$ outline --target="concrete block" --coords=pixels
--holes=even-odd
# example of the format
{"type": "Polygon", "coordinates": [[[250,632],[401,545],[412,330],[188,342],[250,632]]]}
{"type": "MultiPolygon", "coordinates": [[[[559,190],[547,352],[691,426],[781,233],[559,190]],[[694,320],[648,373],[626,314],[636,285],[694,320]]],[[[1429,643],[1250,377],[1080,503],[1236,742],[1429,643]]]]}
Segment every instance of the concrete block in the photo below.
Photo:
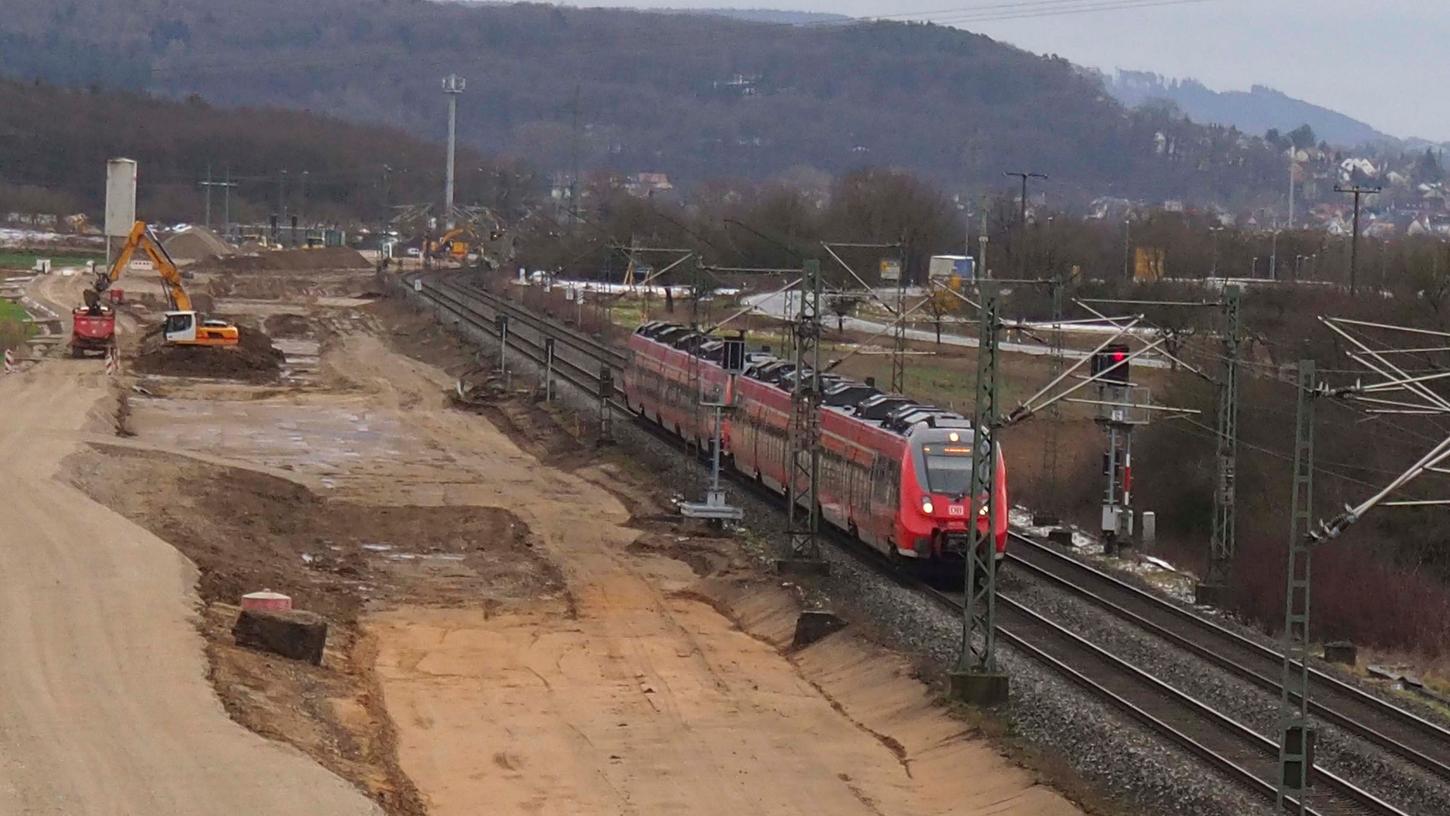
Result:
{"type": "Polygon", "coordinates": [[[316,665],[321,665],[327,634],[327,621],[315,613],[298,610],[261,610],[243,609],[232,630],[236,645],[270,652],[295,660],[303,660],[316,665]]]}
{"type": "Polygon", "coordinates": [[[1071,547],[1073,542],[1071,529],[1059,528],[1048,532],[1047,537],[1050,542],[1064,546],[1071,547]]]}
{"type": "Polygon", "coordinates": [[[1037,527],[1053,527],[1060,523],[1059,517],[1054,514],[1048,513],[1033,513],[1033,525],[1037,527]]]}
{"type": "Polygon", "coordinates": [[[1326,642],[1324,648],[1324,658],[1325,662],[1354,666],[1357,662],[1357,648],[1354,643],[1346,641],[1326,642]]]}
{"type": "Polygon", "coordinates": [[[796,624],[792,647],[796,649],[804,648],[845,627],[845,622],[835,614],[825,610],[806,610],[801,612],[796,624]]]}
{"type": "Polygon", "coordinates": [[[992,707],[1006,704],[1009,696],[1009,676],[1003,672],[954,671],[949,674],[949,692],[952,699],[971,705],[982,707],[992,707]]]}

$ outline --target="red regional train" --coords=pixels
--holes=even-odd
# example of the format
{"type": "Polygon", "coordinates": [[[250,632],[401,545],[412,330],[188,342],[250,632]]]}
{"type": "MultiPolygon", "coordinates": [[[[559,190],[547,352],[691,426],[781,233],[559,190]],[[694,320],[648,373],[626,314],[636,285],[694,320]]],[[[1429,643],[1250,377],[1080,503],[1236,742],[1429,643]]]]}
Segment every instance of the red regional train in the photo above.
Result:
{"type": "MultiPolygon", "coordinates": [[[[877,390],[874,385],[823,374],[820,420],[822,443],[819,494],[821,519],[889,556],[938,568],[945,575],[958,574],[967,543],[973,432],[970,422],[958,414],[877,390]]],[[[655,321],[641,325],[629,339],[630,361],[623,375],[627,405],[636,413],[706,450],[713,444],[713,413],[696,407],[701,399],[735,401],[722,433],[722,458],[738,471],[784,496],[788,474],[788,436],[795,365],[761,352],[749,354],[745,373],[732,382],[722,366],[724,342],[681,325],[655,321]]],[[[999,560],[1005,552],[1008,522],[1005,465],[999,448],[995,463],[995,549],[999,560]]],[[[988,511],[982,506],[978,523],[985,528],[988,511]]]]}

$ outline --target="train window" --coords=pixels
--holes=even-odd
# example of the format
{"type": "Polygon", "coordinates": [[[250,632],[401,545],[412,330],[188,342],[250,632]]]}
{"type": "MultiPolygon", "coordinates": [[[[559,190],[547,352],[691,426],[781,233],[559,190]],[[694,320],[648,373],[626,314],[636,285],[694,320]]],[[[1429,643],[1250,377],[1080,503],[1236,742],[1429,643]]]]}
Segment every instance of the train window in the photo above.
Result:
{"type": "Polygon", "coordinates": [[[970,492],[973,458],[968,447],[957,449],[964,452],[949,452],[951,448],[939,451],[924,451],[923,455],[928,485],[930,492],[957,495],[965,495],[970,492]]]}

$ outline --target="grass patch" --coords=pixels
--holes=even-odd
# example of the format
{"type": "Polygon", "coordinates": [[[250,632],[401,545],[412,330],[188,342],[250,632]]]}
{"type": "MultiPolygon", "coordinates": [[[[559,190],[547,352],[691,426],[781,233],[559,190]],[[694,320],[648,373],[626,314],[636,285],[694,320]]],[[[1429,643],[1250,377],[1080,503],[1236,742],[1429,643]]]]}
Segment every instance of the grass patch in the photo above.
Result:
{"type": "Polygon", "coordinates": [[[66,267],[80,267],[93,260],[103,263],[104,255],[61,254],[25,251],[21,252],[11,251],[0,251],[0,269],[11,269],[30,270],[34,268],[36,260],[40,258],[47,258],[51,260],[53,268],[66,267]]]}
{"type": "Polygon", "coordinates": [[[6,300],[0,300],[0,323],[19,323],[23,324],[28,319],[29,315],[19,303],[6,300]]]}

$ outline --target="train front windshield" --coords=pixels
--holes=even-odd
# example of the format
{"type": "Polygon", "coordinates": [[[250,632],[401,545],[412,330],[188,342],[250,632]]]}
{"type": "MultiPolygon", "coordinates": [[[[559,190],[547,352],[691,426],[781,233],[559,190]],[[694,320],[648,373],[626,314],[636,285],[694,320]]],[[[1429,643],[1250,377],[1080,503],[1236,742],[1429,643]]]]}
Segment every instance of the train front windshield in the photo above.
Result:
{"type": "Polygon", "coordinates": [[[932,446],[923,447],[923,456],[929,492],[959,496],[969,494],[973,460],[971,448],[966,446],[932,446]]]}

